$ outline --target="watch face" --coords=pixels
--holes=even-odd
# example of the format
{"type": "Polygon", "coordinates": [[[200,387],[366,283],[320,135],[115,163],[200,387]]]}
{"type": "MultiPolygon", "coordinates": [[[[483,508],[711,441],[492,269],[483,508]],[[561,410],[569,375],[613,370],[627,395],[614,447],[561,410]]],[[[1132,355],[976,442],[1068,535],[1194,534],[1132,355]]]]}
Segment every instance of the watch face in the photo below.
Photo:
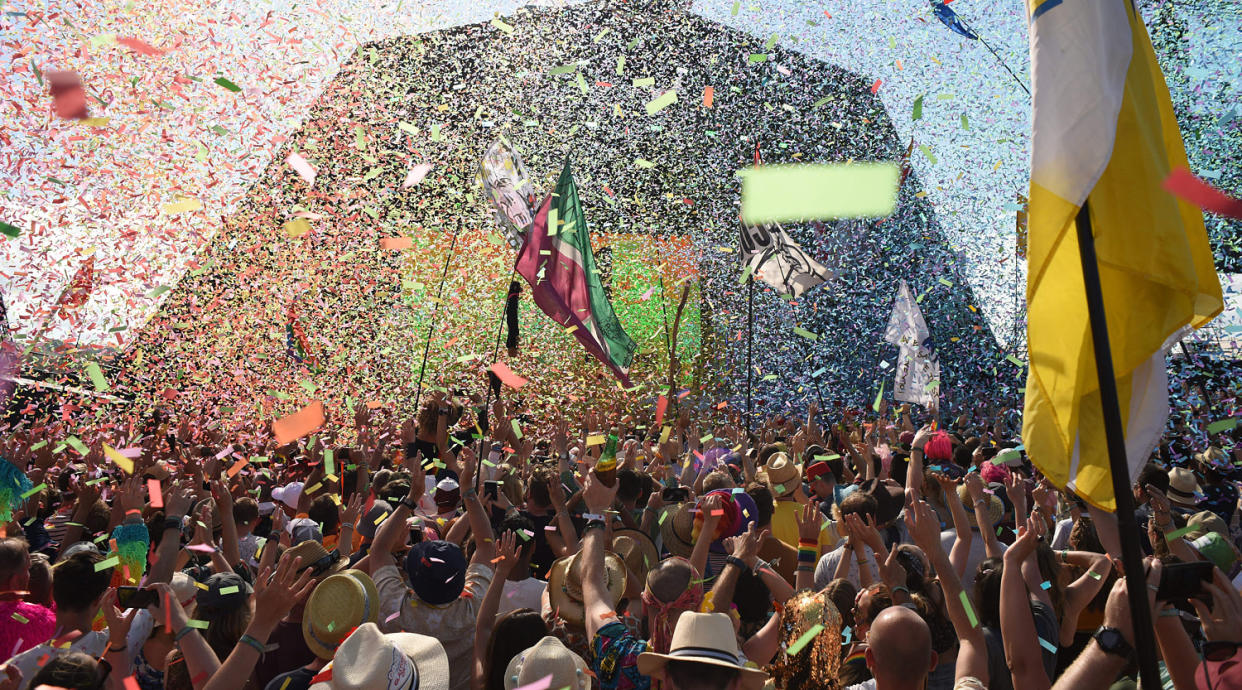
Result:
{"type": "Polygon", "coordinates": [[[1112,629],[1099,630],[1098,639],[1102,646],[1108,649],[1115,649],[1122,640],[1118,632],[1112,629]]]}

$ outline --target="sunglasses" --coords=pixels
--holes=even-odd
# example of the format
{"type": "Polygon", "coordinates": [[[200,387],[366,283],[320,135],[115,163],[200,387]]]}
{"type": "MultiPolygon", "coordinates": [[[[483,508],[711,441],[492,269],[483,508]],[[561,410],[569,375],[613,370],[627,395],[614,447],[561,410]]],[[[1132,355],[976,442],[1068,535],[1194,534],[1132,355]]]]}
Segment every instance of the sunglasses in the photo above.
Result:
{"type": "Polygon", "coordinates": [[[340,559],[339,549],[333,549],[332,551],[316,561],[299,569],[299,573],[310,568],[313,575],[318,575],[326,571],[336,562],[340,559]]]}
{"type": "Polygon", "coordinates": [[[1239,647],[1242,646],[1242,642],[1220,641],[1205,642],[1202,648],[1204,658],[1206,661],[1217,662],[1225,661],[1235,656],[1239,647]]]}

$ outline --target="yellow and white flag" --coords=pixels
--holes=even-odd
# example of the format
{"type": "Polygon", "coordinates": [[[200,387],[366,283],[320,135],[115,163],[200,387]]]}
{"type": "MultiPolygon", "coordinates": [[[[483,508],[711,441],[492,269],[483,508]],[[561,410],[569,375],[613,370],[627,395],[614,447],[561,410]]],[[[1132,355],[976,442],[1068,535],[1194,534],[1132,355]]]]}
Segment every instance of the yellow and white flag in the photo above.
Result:
{"type": "Polygon", "coordinates": [[[1026,390],[1023,439],[1033,463],[1057,485],[1068,486],[1089,502],[1108,511],[1115,507],[1074,216],[1087,199],[1095,240],[1131,476],[1146,462],[1162,435],[1168,413],[1166,350],[1187,329],[1202,326],[1222,310],[1222,295],[1200,210],[1173,197],[1160,186],[1171,169],[1188,165],[1167,87],[1142,20],[1130,0],[1028,0],[1033,98],[1032,168],[1030,190],[1027,300],[1029,372],[1026,390]]]}

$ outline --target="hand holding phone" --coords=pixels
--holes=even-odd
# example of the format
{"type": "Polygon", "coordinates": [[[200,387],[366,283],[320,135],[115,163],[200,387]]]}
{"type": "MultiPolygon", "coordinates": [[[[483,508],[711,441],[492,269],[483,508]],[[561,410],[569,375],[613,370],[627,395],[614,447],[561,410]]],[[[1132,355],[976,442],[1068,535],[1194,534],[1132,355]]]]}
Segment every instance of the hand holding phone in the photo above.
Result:
{"type": "Polygon", "coordinates": [[[159,605],[159,597],[156,591],[149,589],[130,586],[122,586],[117,588],[117,605],[121,610],[134,609],[141,609],[159,605]]]}

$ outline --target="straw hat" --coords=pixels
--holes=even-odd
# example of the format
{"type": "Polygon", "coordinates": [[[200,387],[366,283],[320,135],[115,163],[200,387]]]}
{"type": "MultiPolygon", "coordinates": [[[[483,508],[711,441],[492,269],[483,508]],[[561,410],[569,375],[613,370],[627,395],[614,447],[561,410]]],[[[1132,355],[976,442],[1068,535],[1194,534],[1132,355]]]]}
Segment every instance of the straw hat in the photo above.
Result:
{"type": "Polygon", "coordinates": [[[348,567],[349,557],[340,555],[337,551],[328,552],[321,542],[313,540],[305,540],[290,548],[285,552],[290,558],[301,557],[299,570],[311,568],[313,576],[338,573],[348,567]]]}
{"type": "MultiPolygon", "coordinates": [[[[583,627],[585,619],[581,574],[581,560],[578,553],[556,560],[550,568],[548,576],[548,587],[549,605],[556,615],[575,627],[583,627]]],[[[625,562],[615,554],[604,551],[605,578],[610,608],[614,608],[624,592],[627,576],[625,562]]]]}
{"type": "MultiPolygon", "coordinates": [[[[1004,505],[1000,498],[993,494],[984,493],[984,500],[988,500],[988,511],[989,519],[993,526],[997,525],[1004,514],[1004,505]]],[[[957,494],[966,510],[967,518],[970,525],[976,528],[978,527],[974,512],[973,502],[965,484],[962,484],[957,486],[957,494]]]]}
{"type": "Polygon", "coordinates": [[[432,637],[410,633],[382,634],[375,623],[367,622],[362,625],[341,644],[333,658],[330,677],[325,681],[312,684],[310,690],[404,690],[413,687],[423,690],[450,690],[450,670],[448,658],[440,642],[432,637]]]}
{"type": "Polygon", "coordinates": [[[342,573],[331,575],[316,586],[306,604],[302,623],[303,637],[309,649],[320,659],[331,659],[340,645],[354,629],[366,622],[378,623],[379,595],[373,580],[364,572],[350,568],[342,573]]]}
{"type": "Polygon", "coordinates": [[[505,690],[510,690],[536,685],[547,688],[577,690],[591,690],[591,676],[586,663],[580,656],[570,650],[556,637],[546,636],[530,648],[512,658],[507,666],[504,679],[505,690]]]}
{"type": "Polygon", "coordinates": [[[623,560],[628,570],[628,574],[638,581],[633,583],[635,588],[640,589],[644,586],[648,570],[659,562],[659,554],[655,544],[649,536],[640,530],[626,528],[614,530],[613,539],[610,550],[623,560]]]}
{"type": "Polygon", "coordinates": [[[660,524],[663,546],[673,555],[689,558],[693,551],[694,539],[693,535],[694,521],[694,504],[682,503],[668,509],[664,521],[660,524]]]}
{"type": "Polygon", "coordinates": [[[1195,454],[1194,459],[1201,464],[1211,466],[1228,465],[1228,456],[1221,448],[1214,446],[1209,446],[1204,452],[1195,454]]]}
{"type": "Polygon", "coordinates": [[[1211,532],[1215,532],[1223,536],[1227,536],[1231,533],[1223,519],[1215,513],[1208,511],[1201,511],[1187,518],[1186,525],[1187,531],[1184,537],[1189,540],[1195,540],[1211,532]]]}
{"type": "Polygon", "coordinates": [[[724,613],[697,613],[688,611],[681,615],[674,630],[668,654],[645,652],[638,656],[638,668],[640,673],[650,676],[661,671],[670,660],[693,662],[734,669],[741,673],[741,687],[745,690],[757,690],[763,687],[768,678],[768,673],[759,670],[747,668],[742,665],[731,619],[724,613]]]}
{"type": "Polygon", "coordinates": [[[801,470],[785,453],[776,453],[769,459],[766,469],[769,487],[776,498],[786,496],[796,491],[800,484],[801,470]]]}
{"type": "Polygon", "coordinates": [[[1193,472],[1186,468],[1174,467],[1168,471],[1169,481],[1169,487],[1167,497],[1170,503],[1184,507],[1194,507],[1197,503],[1196,494],[1200,494],[1201,490],[1193,472]]]}

